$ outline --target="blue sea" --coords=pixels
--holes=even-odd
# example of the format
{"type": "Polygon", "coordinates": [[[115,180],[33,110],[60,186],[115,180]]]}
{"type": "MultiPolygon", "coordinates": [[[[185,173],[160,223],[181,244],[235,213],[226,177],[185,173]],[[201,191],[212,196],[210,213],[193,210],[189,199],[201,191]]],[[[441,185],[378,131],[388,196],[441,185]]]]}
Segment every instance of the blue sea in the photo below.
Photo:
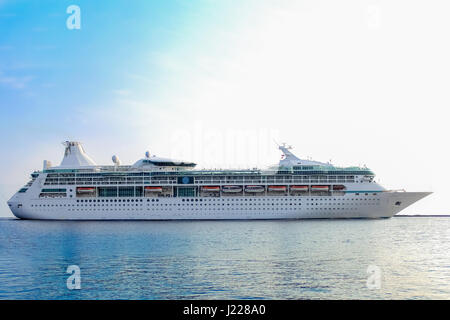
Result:
{"type": "Polygon", "coordinates": [[[0,219],[0,299],[450,299],[450,217],[396,217],[391,219],[371,220],[319,220],[251,221],[63,222],[24,221],[12,219],[0,219]],[[79,268],[80,289],[72,289],[67,280],[72,275],[66,271],[70,265],[79,268]]]}

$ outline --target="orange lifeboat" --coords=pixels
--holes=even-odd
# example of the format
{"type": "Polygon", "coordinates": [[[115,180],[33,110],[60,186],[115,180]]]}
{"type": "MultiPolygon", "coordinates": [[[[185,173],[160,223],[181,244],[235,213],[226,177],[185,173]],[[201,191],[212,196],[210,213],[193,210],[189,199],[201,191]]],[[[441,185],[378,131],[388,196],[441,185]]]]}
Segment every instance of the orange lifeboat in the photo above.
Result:
{"type": "Polygon", "coordinates": [[[339,191],[344,190],[347,188],[343,185],[333,185],[333,190],[339,191]]]}
{"type": "Polygon", "coordinates": [[[226,186],[222,186],[222,191],[226,193],[237,193],[242,192],[242,187],[237,185],[228,185],[226,186]]]}
{"type": "Polygon", "coordinates": [[[274,185],[270,185],[272,186],[268,186],[268,190],[274,192],[284,192],[288,189],[287,188],[286,186],[274,185]]]}
{"type": "Polygon", "coordinates": [[[202,191],[209,192],[218,192],[220,191],[220,187],[218,186],[202,186],[202,191]]]}
{"type": "Polygon", "coordinates": [[[249,186],[245,186],[245,192],[252,193],[260,193],[265,191],[265,187],[264,186],[254,185],[247,185],[249,186]]]}
{"type": "Polygon", "coordinates": [[[311,191],[327,191],[329,190],[329,186],[325,185],[312,185],[311,187],[311,191]]]}
{"type": "Polygon", "coordinates": [[[290,187],[290,190],[294,192],[304,192],[308,191],[309,187],[306,185],[294,185],[290,187]]]}
{"type": "Polygon", "coordinates": [[[158,186],[147,186],[143,189],[145,189],[145,191],[150,192],[162,192],[162,187],[158,186]]]}
{"type": "Polygon", "coordinates": [[[94,193],[95,191],[95,187],[77,187],[77,193],[94,193]]]}

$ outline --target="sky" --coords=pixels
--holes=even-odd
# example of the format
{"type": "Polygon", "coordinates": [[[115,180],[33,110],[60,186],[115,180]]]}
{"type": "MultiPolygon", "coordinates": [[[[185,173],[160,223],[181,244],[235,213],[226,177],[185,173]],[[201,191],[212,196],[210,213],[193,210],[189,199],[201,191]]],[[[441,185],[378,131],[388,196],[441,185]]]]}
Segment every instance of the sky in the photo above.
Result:
{"type": "Polygon", "coordinates": [[[444,168],[450,153],[447,143],[450,131],[448,123],[450,75],[449,2],[436,0],[382,1],[283,0],[113,1],[16,1],[0,0],[0,192],[0,216],[12,216],[5,202],[29,180],[29,173],[41,169],[44,158],[58,166],[63,156],[62,140],[81,141],[89,155],[99,164],[111,164],[111,155],[117,155],[124,164],[135,163],[148,149],[151,154],[194,161],[202,168],[230,168],[263,167],[277,162],[281,156],[276,143],[288,142],[297,156],[332,163],[339,166],[366,165],[376,173],[378,181],[389,189],[405,189],[409,191],[434,191],[432,195],[405,210],[409,214],[450,214],[450,204],[447,200],[450,173],[444,168]],[[66,11],[72,4],[79,7],[80,28],[71,28],[73,11],[66,11]]]}

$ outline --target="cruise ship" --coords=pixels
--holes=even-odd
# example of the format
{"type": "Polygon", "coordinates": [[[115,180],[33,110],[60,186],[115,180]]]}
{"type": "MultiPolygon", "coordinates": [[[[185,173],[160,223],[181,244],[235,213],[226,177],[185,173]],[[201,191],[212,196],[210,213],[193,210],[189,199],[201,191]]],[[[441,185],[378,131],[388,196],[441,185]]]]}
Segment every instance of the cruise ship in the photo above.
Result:
{"type": "Polygon", "coordinates": [[[113,165],[97,165],[86,153],[80,142],[66,141],[64,156],[60,166],[54,166],[48,161],[44,161],[43,170],[31,173],[31,180],[8,201],[8,206],[16,217],[23,219],[58,220],[192,220],[257,219],[312,219],[365,218],[389,218],[431,193],[387,190],[374,180],[375,174],[366,167],[336,167],[329,163],[300,159],[291,152],[292,148],[284,144],[279,146],[283,156],[278,164],[264,169],[234,170],[195,170],[196,163],[154,156],[148,152],[132,165],[122,165],[116,156],[112,157],[113,165]]]}

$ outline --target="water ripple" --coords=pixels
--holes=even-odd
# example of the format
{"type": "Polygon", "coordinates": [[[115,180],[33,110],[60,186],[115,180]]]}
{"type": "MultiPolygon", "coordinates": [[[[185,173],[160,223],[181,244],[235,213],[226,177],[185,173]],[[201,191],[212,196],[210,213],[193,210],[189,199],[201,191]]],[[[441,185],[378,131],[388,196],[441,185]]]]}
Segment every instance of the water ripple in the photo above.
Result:
{"type": "Polygon", "coordinates": [[[309,221],[289,221],[119,222],[52,222],[0,220],[0,299],[433,299],[450,299],[450,218],[394,218],[381,220],[309,221]],[[81,270],[82,290],[68,290],[66,286],[67,275],[66,270],[69,265],[78,265],[81,270]],[[366,285],[368,275],[366,271],[369,265],[379,266],[381,272],[381,289],[369,289],[366,285]]]}

